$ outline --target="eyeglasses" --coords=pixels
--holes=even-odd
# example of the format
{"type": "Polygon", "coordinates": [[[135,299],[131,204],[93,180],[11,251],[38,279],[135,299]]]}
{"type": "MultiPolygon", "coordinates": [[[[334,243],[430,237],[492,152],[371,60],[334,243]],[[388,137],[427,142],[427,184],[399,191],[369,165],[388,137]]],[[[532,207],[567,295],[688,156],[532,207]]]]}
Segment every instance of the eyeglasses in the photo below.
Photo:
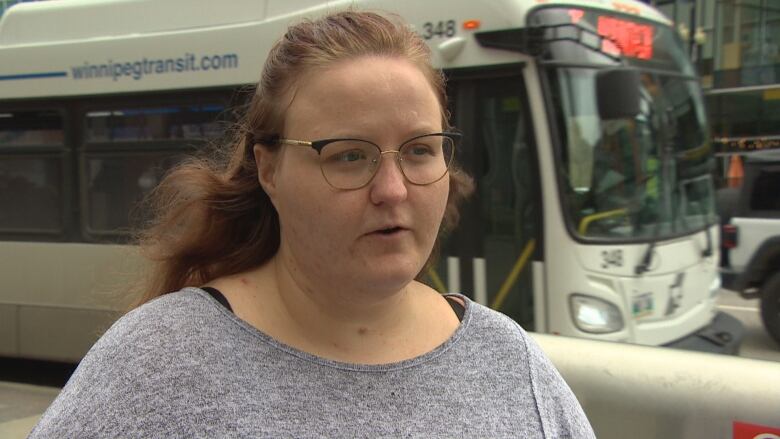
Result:
{"type": "Polygon", "coordinates": [[[394,153],[399,167],[406,180],[415,185],[428,185],[436,182],[445,176],[454,155],[455,146],[461,140],[461,134],[453,132],[441,132],[414,137],[402,143],[397,150],[382,151],[378,145],[367,140],[347,138],[326,139],[313,141],[304,141],[280,138],[265,138],[262,143],[311,147],[319,153],[322,174],[327,182],[336,189],[348,190],[361,188],[367,185],[377,173],[384,155],[394,153]]]}

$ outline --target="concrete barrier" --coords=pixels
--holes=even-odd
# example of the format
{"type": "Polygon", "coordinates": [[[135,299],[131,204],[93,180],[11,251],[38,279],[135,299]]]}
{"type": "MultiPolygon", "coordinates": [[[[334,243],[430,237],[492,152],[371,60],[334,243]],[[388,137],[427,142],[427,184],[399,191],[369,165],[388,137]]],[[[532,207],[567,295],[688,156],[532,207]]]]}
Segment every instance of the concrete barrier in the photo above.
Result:
{"type": "Polygon", "coordinates": [[[532,334],[565,378],[583,406],[599,439],[622,438],[691,438],[780,439],[780,364],[772,362],[720,355],[670,349],[569,338],[550,335],[532,334]],[[759,425],[764,427],[751,430],[750,425],[759,425]]]}

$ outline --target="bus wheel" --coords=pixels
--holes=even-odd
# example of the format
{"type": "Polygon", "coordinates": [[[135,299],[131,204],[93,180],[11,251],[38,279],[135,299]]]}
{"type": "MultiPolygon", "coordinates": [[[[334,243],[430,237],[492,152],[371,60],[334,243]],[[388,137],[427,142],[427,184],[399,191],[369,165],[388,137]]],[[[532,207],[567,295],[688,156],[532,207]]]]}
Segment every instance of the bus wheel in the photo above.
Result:
{"type": "Polygon", "coordinates": [[[761,314],[764,325],[771,337],[780,345],[780,271],[770,277],[764,284],[761,289],[761,314]]]}

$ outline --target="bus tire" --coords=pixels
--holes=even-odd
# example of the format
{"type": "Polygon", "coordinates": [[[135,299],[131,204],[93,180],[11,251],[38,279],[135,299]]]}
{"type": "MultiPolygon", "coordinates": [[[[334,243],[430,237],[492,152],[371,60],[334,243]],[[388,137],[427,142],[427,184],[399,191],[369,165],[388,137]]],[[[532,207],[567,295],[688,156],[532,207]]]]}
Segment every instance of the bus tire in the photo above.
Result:
{"type": "Polygon", "coordinates": [[[780,345],[780,272],[776,272],[763,284],[760,295],[761,299],[761,314],[764,326],[771,337],[780,345]]]}

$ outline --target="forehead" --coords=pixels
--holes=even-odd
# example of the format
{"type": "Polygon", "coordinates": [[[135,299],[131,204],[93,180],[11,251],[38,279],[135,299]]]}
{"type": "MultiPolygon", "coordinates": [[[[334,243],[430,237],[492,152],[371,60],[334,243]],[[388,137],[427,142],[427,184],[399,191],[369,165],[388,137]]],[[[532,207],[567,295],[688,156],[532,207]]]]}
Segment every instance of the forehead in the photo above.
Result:
{"type": "Polygon", "coordinates": [[[368,131],[387,129],[411,131],[441,130],[441,109],[432,85],[419,68],[410,62],[400,58],[378,57],[364,57],[356,59],[343,61],[311,71],[301,77],[296,85],[292,102],[286,114],[285,130],[287,135],[331,136],[351,133],[355,135],[368,131]]]}

